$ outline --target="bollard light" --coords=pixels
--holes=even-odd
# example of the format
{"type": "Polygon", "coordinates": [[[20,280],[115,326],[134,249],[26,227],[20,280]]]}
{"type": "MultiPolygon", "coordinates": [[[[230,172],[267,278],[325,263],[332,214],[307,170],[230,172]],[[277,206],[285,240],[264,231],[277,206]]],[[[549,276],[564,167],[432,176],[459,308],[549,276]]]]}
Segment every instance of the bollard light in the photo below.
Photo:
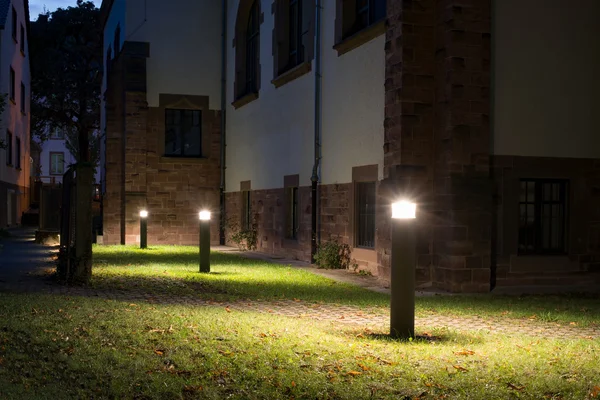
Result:
{"type": "Polygon", "coordinates": [[[210,270],[210,219],[211,215],[210,211],[203,210],[199,212],[200,227],[199,232],[199,250],[200,260],[199,271],[208,273],[210,270]]]}
{"type": "Polygon", "coordinates": [[[391,260],[391,292],[390,315],[390,335],[395,338],[407,339],[414,337],[415,291],[416,245],[415,225],[417,204],[406,199],[392,204],[392,237],[391,260]]]}
{"type": "Polygon", "coordinates": [[[141,210],[139,214],[140,216],[140,248],[143,249],[147,248],[147,223],[148,211],[146,210],[141,210]]]}

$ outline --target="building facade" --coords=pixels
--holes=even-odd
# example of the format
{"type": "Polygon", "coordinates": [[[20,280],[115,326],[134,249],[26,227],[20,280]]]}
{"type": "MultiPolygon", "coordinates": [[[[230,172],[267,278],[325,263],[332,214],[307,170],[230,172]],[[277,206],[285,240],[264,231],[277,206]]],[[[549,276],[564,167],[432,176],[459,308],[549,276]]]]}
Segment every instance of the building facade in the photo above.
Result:
{"type": "Polygon", "coordinates": [[[29,206],[30,168],[30,107],[30,77],[28,47],[28,32],[29,14],[27,0],[0,1],[0,95],[5,96],[5,107],[0,119],[0,137],[4,145],[4,149],[0,149],[0,227],[12,226],[20,224],[22,214],[29,206]]]}
{"type": "MultiPolygon", "coordinates": [[[[577,0],[577,5],[567,6],[557,0],[383,1],[231,0],[208,6],[170,7],[187,37],[167,37],[173,46],[161,48],[163,38],[138,36],[139,29],[125,36],[123,50],[130,49],[128,61],[121,61],[121,87],[113,93],[121,111],[119,130],[122,169],[111,178],[109,142],[107,138],[106,196],[120,179],[125,190],[115,194],[132,211],[121,215],[121,242],[136,241],[136,207],[156,208],[163,228],[195,214],[207,192],[212,194],[210,208],[222,211],[223,241],[232,245],[232,233],[241,228],[255,231],[258,251],[310,261],[315,243],[334,239],[351,245],[353,258],[360,267],[388,280],[390,272],[390,203],[401,197],[418,202],[418,283],[452,291],[483,292],[498,286],[525,285],[600,284],[600,138],[593,111],[599,107],[594,72],[600,65],[600,47],[595,44],[600,28],[593,18],[600,10],[600,4],[593,0],[577,0]],[[188,99],[186,109],[203,111],[200,101],[192,102],[192,96],[206,96],[216,116],[210,155],[197,154],[203,170],[173,163],[165,133],[171,129],[196,135],[192,125],[178,126],[178,107],[183,103],[160,101],[175,93],[188,99]],[[157,108],[166,121],[152,119],[138,110],[157,108]],[[157,179],[163,190],[148,188],[157,179]],[[138,128],[147,135],[138,143],[138,128]],[[207,188],[190,182],[209,182],[207,188]]],[[[105,44],[113,42],[116,1],[102,4],[107,16],[105,44]]],[[[152,16],[150,1],[145,13],[131,11],[130,20],[144,15],[144,24],[168,24],[169,14],[152,16]]],[[[111,133],[110,78],[115,71],[108,70],[106,135],[111,133]]],[[[191,222],[177,228],[195,242],[197,227],[191,222]]],[[[157,242],[187,243],[187,237],[156,235],[157,242]]],[[[105,226],[118,215],[105,214],[105,226]]],[[[213,226],[214,242],[220,227],[213,226]]]]}

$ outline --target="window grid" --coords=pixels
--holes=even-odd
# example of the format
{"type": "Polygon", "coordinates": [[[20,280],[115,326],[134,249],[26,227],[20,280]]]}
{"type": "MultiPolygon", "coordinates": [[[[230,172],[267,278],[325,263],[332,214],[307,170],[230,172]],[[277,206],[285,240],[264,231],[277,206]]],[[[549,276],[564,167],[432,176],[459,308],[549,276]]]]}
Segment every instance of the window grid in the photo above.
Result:
{"type": "Polygon", "coordinates": [[[50,175],[63,175],[64,171],[64,153],[60,152],[51,152],[50,155],[50,175]]]}
{"type": "Polygon", "coordinates": [[[566,250],[566,218],[567,196],[567,181],[563,180],[533,179],[527,179],[520,182],[520,192],[519,210],[520,214],[519,235],[519,244],[518,249],[520,254],[564,254],[566,250]]]}
{"type": "Polygon", "coordinates": [[[247,29],[246,44],[246,93],[254,93],[258,92],[258,79],[257,75],[258,65],[259,33],[259,10],[257,2],[255,0],[251,7],[247,29]]]}
{"type": "Polygon", "coordinates": [[[286,69],[290,69],[302,63],[304,58],[302,42],[302,0],[290,0],[289,11],[289,51],[288,64],[286,69]]]}
{"type": "Polygon", "coordinates": [[[14,103],[15,99],[15,89],[16,91],[15,84],[15,72],[13,68],[11,66],[10,71],[10,98],[14,103]]]}
{"type": "Polygon", "coordinates": [[[250,191],[242,191],[242,230],[250,230],[252,222],[251,213],[251,202],[250,191]]]}
{"type": "Polygon", "coordinates": [[[289,198],[288,201],[288,229],[286,237],[290,239],[297,239],[298,235],[299,224],[298,217],[298,187],[292,187],[287,189],[289,198]]]}
{"type": "Polygon", "coordinates": [[[356,198],[357,200],[357,233],[356,246],[364,248],[375,248],[375,208],[376,194],[375,190],[376,186],[375,182],[360,182],[356,184],[357,192],[356,198]]]}
{"type": "Polygon", "coordinates": [[[25,86],[22,82],[20,86],[21,91],[20,93],[21,95],[20,100],[20,104],[21,112],[24,113],[27,111],[25,110],[26,104],[26,97],[25,86]]]}
{"type": "Polygon", "coordinates": [[[15,41],[17,41],[17,12],[15,8],[13,6],[12,11],[12,29],[11,27],[12,32],[12,36],[15,41]]]}
{"type": "Polygon", "coordinates": [[[171,157],[202,157],[202,141],[201,114],[201,110],[170,109],[165,109],[165,155],[171,157]]]}
{"type": "Polygon", "coordinates": [[[23,25],[21,23],[20,30],[20,51],[21,51],[24,56],[25,54],[25,29],[23,25]]]}
{"type": "Polygon", "coordinates": [[[6,141],[7,141],[6,146],[7,144],[6,151],[6,164],[10,166],[12,166],[13,162],[13,146],[12,148],[13,139],[12,141],[13,136],[11,132],[7,130],[6,141]]]}

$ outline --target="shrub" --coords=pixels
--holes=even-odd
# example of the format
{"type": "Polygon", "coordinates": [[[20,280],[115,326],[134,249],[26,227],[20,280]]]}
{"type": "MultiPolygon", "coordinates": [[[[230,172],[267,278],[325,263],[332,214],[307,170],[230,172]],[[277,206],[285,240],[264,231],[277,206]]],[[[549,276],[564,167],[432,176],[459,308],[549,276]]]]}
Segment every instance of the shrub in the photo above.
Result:
{"type": "Polygon", "coordinates": [[[330,239],[332,240],[320,244],[315,254],[315,264],[321,268],[330,269],[348,269],[351,264],[351,248],[348,244],[340,243],[335,239],[330,239]]]}
{"type": "Polygon", "coordinates": [[[235,218],[231,218],[227,220],[226,226],[230,233],[229,239],[235,243],[240,250],[254,250],[257,248],[258,236],[258,214],[255,214],[251,225],[250,229],[241,229],[239,222],[235,218]]]}

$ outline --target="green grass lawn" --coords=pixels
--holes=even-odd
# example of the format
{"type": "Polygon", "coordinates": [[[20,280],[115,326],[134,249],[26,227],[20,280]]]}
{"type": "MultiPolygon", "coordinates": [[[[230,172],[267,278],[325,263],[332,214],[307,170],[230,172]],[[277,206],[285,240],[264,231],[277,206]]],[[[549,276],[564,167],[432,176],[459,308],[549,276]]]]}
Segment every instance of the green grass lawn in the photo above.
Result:
{"type": "MultiPolygon", "coordinates": [[[[600,399],[600,340],[583,339],[561,340],[534,338],[517,334],[507,335],[459,332],[417,325],[417,340],[405,342],[389,340],[383,327],[371,329],[304,318],[289,318],[266,313],[231,310],[218,306],[163,305],[85,297],[32,294],[0,293],[0,399],[227,399],[600,399]]],[[[296,298],[304,301],[349,304],[380,308],[384,313],[388,297],[280,265],[242,259],[234,255],[214,254],[211,274],[199,274],[195,248],[163,247],[143,251],[129,247],[94,247],[94,287],[98,289],[149,290],[172,296],[180,295],[231,300],[296,298]]],[[[591,296],[536,296],[512,297],[467,296],[437,296],[417,299],[417,314],[437,313],[510,319],[537,316],[532,320],[593,325],[598,321],[598,299],[591,296]]]]}

